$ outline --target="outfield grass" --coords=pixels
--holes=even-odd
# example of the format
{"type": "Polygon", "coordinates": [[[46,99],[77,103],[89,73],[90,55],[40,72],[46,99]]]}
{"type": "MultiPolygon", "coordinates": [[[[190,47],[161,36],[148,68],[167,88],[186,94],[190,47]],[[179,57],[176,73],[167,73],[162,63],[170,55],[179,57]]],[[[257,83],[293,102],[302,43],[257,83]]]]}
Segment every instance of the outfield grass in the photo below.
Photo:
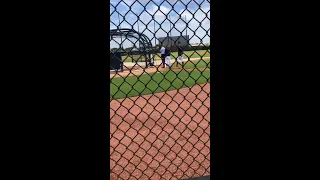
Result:
{"type": "Polygon", "coordinates": [[[110,99],[116,99],[136,96],[150,94],[172,90],[178,89],[186,87],[191,87],[197,84],[202,84],[210,81],[210,71],[201,71],[197,70],[189,71],[184,70],[178,71],[174,71],[170,70],[168,71],[164,71],[156,73],[147,74],[143,74],[138,76],[129,76],[124,78],[120,77],[110,79],[111,83],[110,84],[110,99]]]}
{"type": "MultiPolygon", "coordinates": [[[[209,57],[210,57],[210,55],[209,51],[205,50],[200,50],[196,51],[185,51],[184,53],[184,57],[185,59],[189,57],[192,58],[209,57]]],[[[142,57],[143,59],[144,57],[140,55],[134,55],[132,56],[122,56],[122,60],[125,62],[132,62],[132,57],[134,60],[135,61],[140,61],[142,57]]],[[[158,53],[155,58],[156,60],[160,60],[161,59],[161,55],[162,54],[158,53]]],[[[172,57],[176,57],[178,56],[177,52],[173,52],[172,55],[172,57]]]]}

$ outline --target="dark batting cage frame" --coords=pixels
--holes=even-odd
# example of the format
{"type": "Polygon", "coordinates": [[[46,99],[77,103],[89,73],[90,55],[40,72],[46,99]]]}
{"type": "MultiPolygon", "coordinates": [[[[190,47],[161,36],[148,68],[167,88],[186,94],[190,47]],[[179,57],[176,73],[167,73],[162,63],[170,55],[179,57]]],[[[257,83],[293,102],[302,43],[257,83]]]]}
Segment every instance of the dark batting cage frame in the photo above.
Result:
{"type": "Polygon", "coordinates": [[[138,41],[141,46],[142,44],[142,49],[140,46],[138,51],[134,51],[132,50],[128,52],[122,49],[121,46],[119,47],[120,51],[116,51],[119,53],[124,54],[134,53],[142,55],[145,57],[145,63],[146,61],[145,67],[147,68],[150,64],[150,66],[154,66],[154,57],[156,53],[156,50],[152,45],[151,41],[146,35],[135,30],[133,29],[124,28],[120,29],[114,29],[110,30],[110,37],[111,39],[116,38],[120,38],[125,37],[126,39],[130,38],[134,38],[138,40],[137,41],[133,43],[138,43],[138,41]],[[153,54],[152,58],[151,59],[151,54],[153,54]]]}

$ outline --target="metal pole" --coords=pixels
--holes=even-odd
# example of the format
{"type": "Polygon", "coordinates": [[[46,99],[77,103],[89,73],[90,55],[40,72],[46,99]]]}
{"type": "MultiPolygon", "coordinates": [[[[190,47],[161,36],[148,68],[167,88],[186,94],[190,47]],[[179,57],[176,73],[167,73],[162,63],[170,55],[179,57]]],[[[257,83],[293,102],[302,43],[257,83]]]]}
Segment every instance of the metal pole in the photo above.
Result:
{"type": "Polygon", "coordinates": [[[171,25],[170,15],[167,17],[169,17],[170,25],[170,29],[169,33],[170,39],[169,37],[170,43],[171,48],[172,46],[172,42],[171,35],[172,37],[171,32],[171,28],[172,30],[171,25]]]}
{"type": "MultiPolygon", "coordinates": [[[[139,29],[139,19],[137,23],[138,28],[138,32],[140,32],[139,29]]],[[[140,45],[141,47],[140,40],[140,35],[139,38],[139,51],[140,49],[140,45]]]]}
{"type": "Polygon", "coordinates": [[[156,53],[156,45],[157,43],[156,42],[157,38],[156,37],[155,24],[155,19],[154,22],[154,32],[155,42],[154,51],[155,51],[152,56],[152,63],[154,67],[155,59],[154,60],[156,53]]]}
{"type": "MultiPolygon", "coordinates": [[[[186,38],[188,38],[187,32],[188,24],[187,26],[186,14],[185,16],[186,28],[186,38]]],[[[188,41],[188,45],[189,43],[189,39],[187,39],[188,41]]]]}
{"type": "MultiPolygon", "coordinates": [[[[120,16],[119,12],[118,15],[119,23],[119,27],[117,28],[121,29],[120,16]]],[[[120,46],[122,52],[122,36],[120,36],[121,40],[121,43],[120,46]]]]}
{"type": "Polygon", "coordinates": [[[155,47],[156,45],[156,37],[155,24],[155,19],[154,21],[154,28],[155,40],[155,47]]]}

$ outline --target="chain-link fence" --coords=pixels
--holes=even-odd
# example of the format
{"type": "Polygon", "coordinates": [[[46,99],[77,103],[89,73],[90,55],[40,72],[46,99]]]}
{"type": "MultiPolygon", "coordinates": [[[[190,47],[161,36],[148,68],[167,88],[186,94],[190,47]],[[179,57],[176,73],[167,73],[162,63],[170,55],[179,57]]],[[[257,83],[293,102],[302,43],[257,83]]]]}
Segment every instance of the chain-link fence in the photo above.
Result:
{"type": "Polygon", "coordinates": [[[210,62],[210,0],[111,0],[110,5],[110,87],[110,175],[111,179],[185,179],[210,175],[210,62]]]}

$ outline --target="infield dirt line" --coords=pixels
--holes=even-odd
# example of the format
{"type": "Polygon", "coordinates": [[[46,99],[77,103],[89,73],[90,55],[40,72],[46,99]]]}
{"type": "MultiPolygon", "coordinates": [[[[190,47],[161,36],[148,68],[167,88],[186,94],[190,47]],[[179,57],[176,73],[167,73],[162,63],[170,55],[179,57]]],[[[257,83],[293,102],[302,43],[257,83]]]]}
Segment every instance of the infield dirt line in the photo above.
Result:
{"type": "MultiPolygon", "coordinates": [[[[210,57],[204,57],[200,58],[190,58],[189,60],[187,57],[185,62],[192,61],[196,61],[210,59],[210,57]]],[[[128,62],[124,62],[124,66],[127,68],[129,68],[133,67],[136,63],[128,62]]],[[[155,64],[159,64],[157,65],[161,64],[161,60],[157,60],[156,59],[155,64]]],[[[138,64],[142,64],[143,67],[145,64],[145,62],[138,62],[138,64]]],[[[173,64],[176,60],[175,59],[171,59],[171,63],[173,64]]]]}
{"type": "MultiPolygon", "coordinates": [[[[124,72],[119,72],[114,74],[110,74],[110,78],[122,77],[126,77],[135,75],[135,76],[143,74],[149,74],[157,72],[168,71],[169,69],[167,68],[147,68],[149,69],[135,70],[124,72]]],[[[207,68],[184,68],[184,70],[190,71],[196,69],[201,70],[199,71],[205,70],[207,71],[211,69],[207,68]]],[[[170,69],[176,70],[182,70],[182,68],[172,68],[170,69]]]]}
{"type": "MultiPolygon", "coordinates": [[[[161,68],[159,65],[152,68],[143,69],[138,66],[137,69],[130,69],[123,72],[112,73],[110,74],[110,78],[121,77],[123,77],[135,75],[140,75],[146,73],[152,73],[157,72],[166,71],[169,69],[167,68],[161,68]]],[[[194,58],[191,60],[190,58],[190,61],[198,61],[201,59],[199,58],[194,58]]],[[[210,70],[210,68],[198,68],[199,70],[203,70],[205,69],[210,70]]],[[[186,68],[186,70],[191,70],[196,68],[186,68]]],[[[174,67],[173,69],[178,69],[174,67]]],[[[131,67],[127,67],[125,68],[129,68],[131,67]]],[[[187,63],[188,61],[184,62],[187,63]]]]}

